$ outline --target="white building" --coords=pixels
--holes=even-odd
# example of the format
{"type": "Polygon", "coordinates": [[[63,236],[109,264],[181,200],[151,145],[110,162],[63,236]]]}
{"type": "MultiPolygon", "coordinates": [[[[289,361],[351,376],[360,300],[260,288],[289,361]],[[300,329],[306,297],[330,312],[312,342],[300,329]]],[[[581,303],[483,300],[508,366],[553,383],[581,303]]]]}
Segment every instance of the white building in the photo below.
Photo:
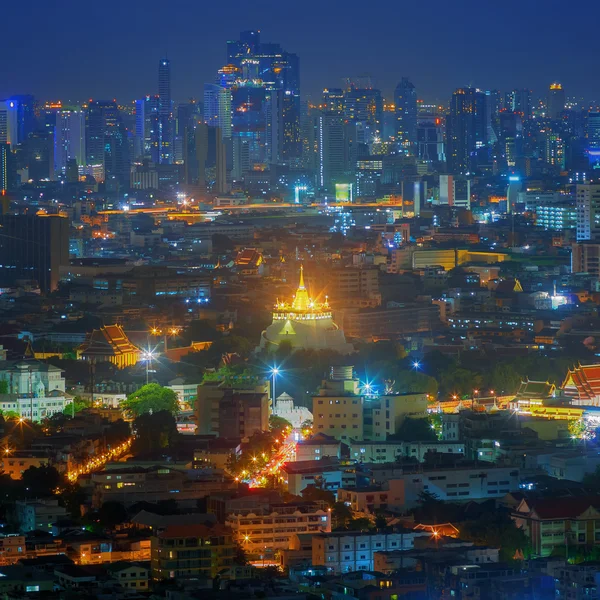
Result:
{"type": "Polygon", "coordinates": [[[284,393],[277,397],[275,405],[273,410],[273,414],[290,422],[294,429],[300,429],[303,423],[308,420],[312,420],[313,416],[311,412],[306,407],[298,406],[294,406],[293,398],[286,393],[284,393]]]}
{"type": "Polygon", "coordinates": [[[0,394],[0,410],[5,413],[15,412],[22,418],[39,421],[65,409],[65,380],[60,369],[52,365],[33,360],[21,360],[19,361],[0,361],[0,381],[6,382],[7,390],[6,394],[0,394]]]}
{"type": "Polygon", "coordinates": [[[600,184],[577,184],[576,189],[577,232],[577,241],[597,240],[600,234],[600,184]]]}
{"type": "Polygon", "coordinates": [[[424,462],[427,453],[434,453],[457,454],[463,457],[465,452],[464,443],[460,442],[437,442],[439,441],[428,442],[373,441],[352,441],[350,445],[350,458],[362,462],[377,462],[381,463],[392,462],[401,457],[411,457],[417,459],[418,462],[424,462]]]}
{"type": "Polygon", "coordinates": [[[290,547],[292,537],[298,534],[312,534],[331,531],[331,512],[311,503],[283,503],[276,505],[271,505],[266,509],[248,513],[244,511],[227,515],[226,524],[232,528],[236,540],[250,557],[267,556],[272,556],[274,552],[285,549],[290,547]]]}
{"type": "Polygon", "coordinates": [[[341,443],[336,438],[319,433],[309,439],[300,441],[296,447],[296,461],[305,461],[320,460],[326,458],[341,458],[341,443]]]}
{"type": "Polygon", "coordinates": [[[317,534],[313,536],[312,555],[312,566],[326,566],[328,570],[335,574],[359,571],[373,571],[374,552],[398,550],[411,550],[414,546],[414,538],[424,535],[430,536],[429,532],[405,530],[391,533],[367,532],[337,532],[317,534]]]}
{"type": "Polygon", "coordinates": [[[416,506],[420,494],[424,492],[436,495],[440,500],[457,502],[501,497],[512,491],[518,491],[520,482],[520,472],[518,468],[510,467],[483,466],[479,464],[472,466],[465,467],[433,468],[422,467],[412,469],[390,468],[388,473],[384,470],[379,470],[373,467],[373,477],[374,483],[382,485],[392,485],[392,480],[402,480],[401,489],[396,495],[398,506],[389,508],[404,509],[416,506]]]}

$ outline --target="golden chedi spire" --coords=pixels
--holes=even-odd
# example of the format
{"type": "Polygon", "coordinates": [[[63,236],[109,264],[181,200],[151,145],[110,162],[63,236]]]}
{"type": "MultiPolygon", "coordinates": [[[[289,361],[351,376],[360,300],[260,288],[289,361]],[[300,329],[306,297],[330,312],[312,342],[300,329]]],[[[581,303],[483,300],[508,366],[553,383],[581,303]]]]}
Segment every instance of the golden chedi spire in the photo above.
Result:
{"type": "Polygon", "coordinates": [[[298,288],[292,304],[292,309],[300,311],[305,311],[309,309],[310,301],[307,291],[304,284],[303,268],[302,264],[300,268],[300,273],[299,286],[298,288]]]}

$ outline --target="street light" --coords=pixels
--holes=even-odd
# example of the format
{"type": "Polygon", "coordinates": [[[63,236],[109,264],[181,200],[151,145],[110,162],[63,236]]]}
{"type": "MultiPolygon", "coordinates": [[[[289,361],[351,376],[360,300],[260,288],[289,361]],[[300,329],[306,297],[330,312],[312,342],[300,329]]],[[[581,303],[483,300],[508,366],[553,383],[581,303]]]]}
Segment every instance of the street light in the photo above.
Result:
{"type": "Polygon", "coordinates": [[[273,366],[270,371],[272,380],[272,402],[273,406],[272,407],[274,413],[276,406],[276,392],[275,394],[276,386],[276,377],[279,375],[280,371],[278,367],[277,366],[273,366]]]}
{"type": "Polygon", "coordinates": [[[155,356],[153,351],[152,350],[148,350],[142,354],[142,358],[146,363],[146,384],[150,383],[149,382],[149,365],[151,361],[154,357],[155,356]]]}
{"type": "Polygon", "coordinates": [[[412,367],[416,370],[418,370],[420,367],[421,366],[419,361],[414,361],[412,367]]]}

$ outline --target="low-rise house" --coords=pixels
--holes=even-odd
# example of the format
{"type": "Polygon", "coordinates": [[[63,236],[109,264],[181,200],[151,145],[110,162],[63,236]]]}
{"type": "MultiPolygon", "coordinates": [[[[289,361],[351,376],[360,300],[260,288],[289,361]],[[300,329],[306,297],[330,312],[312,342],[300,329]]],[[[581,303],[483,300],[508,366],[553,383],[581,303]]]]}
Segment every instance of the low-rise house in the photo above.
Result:
{"type": "Polygon", "coordinates": [[[289,547],[291,538],[300,534],[327,532],[331,530],[331,511],[321,504],[305,502],[295,503],[277,503],[255,512],[232,513],[227,516],[226,523],[232,529],[235,539],[250,557],[273,557],[276,552],[289,547]]]}
{"type": "Polygon", "coordinates": [[[600,496],[567,496],[569,497],[532,499],[525,497],[511,514],[516,525],[524,530],[529,538],[533,553],[538,556],[549,556],[556,546],[568,546],[574,550],[581,548],[586,549],[600,544],[600,496]]]}
{"type": "Polygon", "coordinates": [[[93,473],[91,477],[93,488],[92,502],[94,507],[99,507],[106,501],[116,501],[128,506],[141,501],[156,502],[163,500],[173,499],[179,502],[187,501],[195,505],[197,500],[212,493],[236,488],[237,484],[234,479],[217,470],[182,470],[161,466],[147,468],[135,467],[109,470],[93,473]]]}
{"type": "Polygon", "coordinates": [[[118,584],[121,587],[139,591],[147,591],[149,586],[150,572],[149,562],[147,565],[136,562],[119,561],[110,564],[106,567],[107,571],[118,584]]]}
{"type": "Polygon", "coordinates": [[[18,560],[26,555],[26,540],[25,536],[16,534],[0,534],[0,564],[11,564],[18,561],[18,560]]]}
{"type": "Polygon", "coordinates": [[[335,573],[343,573],[355,571],[372,571],[374,567],[374,552],[397,550],[406,550],[414,548],[414,539],[429,533],[400,528],[393,531],[387,532],[370,531],[364,532],[343,531],[317,534],[313,536],[312,551],[312,561],[315,566],[326,566],[329,571],[335,573]]]}
{"type": "Polygon", "coordinates": [[[32,567],[20,565],[7,565],[5,566],[0,566],[0,593],[5,594],[16,593],[21,597],[27,595],[53,591],[55,578],[51,575],[42,570],[32,567]]]}
{"type": "Polygon", "coordinates": [[[218,524],[211,527],[204,525],[173,525],[168,527],[163,531],[152,536],[151,540],[152,550],[151,570],[153,580],[197,578],[213,578],[219,575],[225,576],[229,569],[234,567],[236,548],[231,529],[218,524]]]}
{"type": "Polygon", "coordinates": [[[51,461],[46,452],[40,451],[5,451],[0,458],[0,471],[8,475],[13,479],[21,479],[22,475],[28,468],[33,467],[40,468],[38,467],[49,465],[51,461]]]}
{"type": "Polygon", "coordinates": [[[324,458],[332,458],[341,459],[341,442],[335,438],[322,433],[318,433],[308,439],[299,441],[296,447],[296,461],[305,461],[320,460],[324,458]]]}
{"type": "Polygon", "coordinates": [[[396,487],[398,503],[397,508],[415,507],[421,493],[426,492],[432,494],[445,501],[465,501],[478,499],[499,498],[519,489],[520,479],[519,468],[498,466],[485,463],[463,463],[448,467],[433,467],[429,466],[409,467],[379,465],[371,467],[373,483],[383,484],[394,479],[400,480],[402,484],[396,487]]]}
{"type": "Polygon", "coordinates": [[[214,468],[226,470],[232,456],[239,457],[241,454],[241,443],[240,439],[211,438],[198,442],[198,447],[194,452],[194,460],[193,465],[195,469],[204,469],[208,466],[214,468]]]}
{"type": "Polygon", "coordinates": [[[51,532],[53,523],[68,516],[68,512],[66,508],[59,505],[58,499],[52,498],[35,500],[18,500],[15,504],[15,517],[19,524],[19,528],[20,532],[25,533],[36,530],[51,532]]]}
{"type": "Polygon", "coordinates": [[[289,494],[298,495],[309,485],[319,484],[324,489],[334,491],[340,487],[356,485],[358,475],[355,464],[345,463],[336,459],[323,459],[321,460],[288,462],[282,466],[281,471],[286,478],[289,494]]]}

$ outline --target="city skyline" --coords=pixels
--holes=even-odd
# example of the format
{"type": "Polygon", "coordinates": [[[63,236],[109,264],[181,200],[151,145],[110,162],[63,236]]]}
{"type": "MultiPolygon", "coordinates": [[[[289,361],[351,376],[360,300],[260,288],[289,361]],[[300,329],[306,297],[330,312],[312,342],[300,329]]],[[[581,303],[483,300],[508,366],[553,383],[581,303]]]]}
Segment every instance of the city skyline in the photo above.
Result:
{"type": "MultiPolygon", "coordinates": [[[[237,1],[223,7],[212,5],[195,8],[175,6],[174,12],[187,18],[175,18],[173,27],[165,27],[160,3],[150,2],[145,12],[137,13],[133,7],[108,2],[99,10],[91,6],[85,13],[71,0],[66,1],[60,14],[47,7],[40,7],[28,21],[30,35],[23,36],[18,28],[8,28],[4,35],[6,47],[11,48],[12,59],[0,66],[0,97],[29,92],[40,98],[78,101],[115,98],[124,103],[156,90],[156,62],[165,55],[171,60],[173,98],[180,101],[190,97],[201,98],[204,83],[213,83],[216,70],[225,64],[227,40],[236,38],[240,30],[261,29],[264,41],[276,41],[301,58],[302,96],[317,100],[324,87],[339,87],[343,79],[368,74],[388,99],[401,77],[410,77],[421,99],[446,103],[455,88],[470,84],[483,89],[532,88],[535,96],[544,96],[551,81],[561,80],[569,97],[584,97],[587,102],[600,98],[600,84],[592,77],[594,62],[593,16],[600,11],[592,2],[577,29],[561,32],[555,28],[563,17],[559,3],[548,3],[543,14],[533,2],[505,5],[501,11],[483,10],[471,0],[447,7],[436,0],[431,4],[431,21],[424,19],[418,6],[397,7],[386,1],[377,12],[361,12],[359,20],[351,5],[331,1],[324,7],[310,1],[301,12],[279,7],[268,1],[249,7],[237,1]],[[110,23],[123,23],[123,35],[109,35],[105,16],[112,8],[110,23]],[[74,32],[85,30],[84,51],[73,46],[74,32]]],[[[7,21],[23,18],[19,6],[6,6],[7,21]]]]}

